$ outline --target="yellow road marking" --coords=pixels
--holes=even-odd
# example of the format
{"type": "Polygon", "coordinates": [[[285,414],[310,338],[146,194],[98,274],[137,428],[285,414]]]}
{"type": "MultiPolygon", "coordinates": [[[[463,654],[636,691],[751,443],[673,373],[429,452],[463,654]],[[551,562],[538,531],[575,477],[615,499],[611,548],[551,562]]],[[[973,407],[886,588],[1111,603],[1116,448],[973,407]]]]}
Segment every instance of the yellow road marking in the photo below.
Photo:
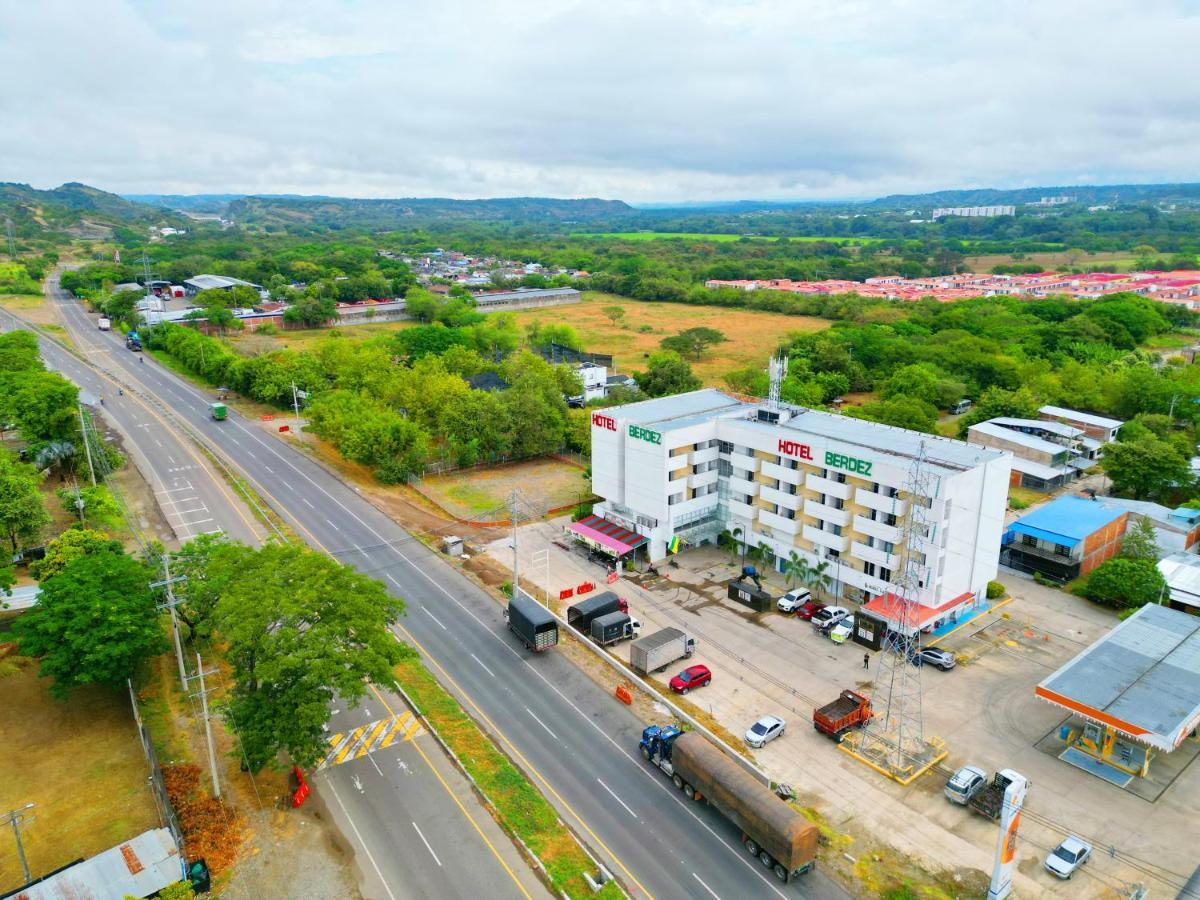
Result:
{"type": "Polygon", "coordinates": [[[381,743],[379,749],[385,748],[391,745],[404,727],[409,724],[409,719],[412,718],[410,711],[406,710],[395,718],[395,722],[385,738],[381,743]]]}
{"type": "Polygon", "coordinates": [[[362,726],[353,733],[351,738],[346,745],[337,755],[334,764],[341,764],[349,753],[357,746],[362,734],[368,726],[362,726]]]}
{"type": "Polygon", "coordinates": [[[649,900],[653,900],[653,896],[636,878],[627,868],[616,854],[612,852],[587,824],[585,820],[570,806],[538,770],[519,751],[508,738],[457,683],[400,623],[396,622],[395,627],[404,633],[407,639],[422,655],[429,664],[433,665],[466,700],[475,711],[481,721],[487,724],[521,762],[576,820],[598,846],[602,849],[649,900]]]}
{"type": "Polygon", "coordinates": [[[344,733],[340,733],[331,737],[328,742],[330,747],[336,747],[344,737],[344,733]]]}
{"type": "MultiPolygon", "coordinates": [[[[414,747],[442,786],[477,832],[516,885],[526,900],[534,900],[519,880],[506,861],[502,858],[497,849],[465,807],[441,775],[435,768],[423,749],[419,744],[414,743],[414,747]]],[[[386,700],[380,693],[373,684],[367,683],[388,712],[394,714],[386,700]]]]}
{"type": "Polygon", "coordinates": [[[421,722],[418,720],[412,723],[408,728],[403,739],[406,741],[410,741],[414,739],[422,729],[421,722]]]}
{"type": "Polygon", "coordinates": [[[388,724],[389,720],[385,719],[378,722],[369,735],[362,743],[362,747],[360,751],[355,754],[355,759],[360,758],[370,751],[372,744],[384,730],[388,724]]]}

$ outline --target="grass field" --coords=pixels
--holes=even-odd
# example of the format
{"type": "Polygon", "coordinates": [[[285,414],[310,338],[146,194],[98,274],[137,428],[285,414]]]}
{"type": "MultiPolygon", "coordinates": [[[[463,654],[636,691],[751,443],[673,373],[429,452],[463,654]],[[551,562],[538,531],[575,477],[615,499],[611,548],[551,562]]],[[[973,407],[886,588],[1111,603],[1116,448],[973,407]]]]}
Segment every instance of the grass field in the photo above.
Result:
{"type": "Polygon", "coordinates": [[[1019,264],[1035,264],[1048,271],[1054,271],[1061,266],[1074,265],[1081,268],[1103,267],[1107,271],[1123,272],[1132,270],[1135,257],[1127,252],[1104,252],[1086,253],[1076,260],[1065,251],[1027,254],[1025,258],[1016,261],[1006,254],[971,256],[965,258],[964,263],[972,272],[988,272],[993,266],[1019,264]]]}
{"type": "MultiPolygon", "coordinates": [[[[682,233],[650,232],[612,232],[610,233],[573,233],[570,237],[581,238],[605,238],[629,241],[682,240],[720,242],[732,242],[747,239],[773,241],[780,239],[776,236],[745,235],[721,233],[682,233]]],[[[807,236],[789,236],[788,240],[810,243],[822,242],[827,243],[857,245],[872,243],[879,239],[865,238],[807,236]]]]}
{"type": "MultiPolygon", "coordinates": [[[[39,678],[34,661],[10,658],[16,670],[0,679],[0,742],[5,754],[4,777],[0,779],[0,809],[9,810],[34,802],[33,819],[21,832],[31,873],[37,877],[80,858],[87,858],[159,824],[146,782],[147,766],[136,734],[128,695],[101,688],[78,689],[65,703],[48,696],[48,680],[39,678]]],[[[21,882],[21,871],[11,833],[6,827],[6,839],[0,842],[0,887],[9,888],[21,882]]],[[[0,624],[0,643],[8,639],[0,624]]]]}
{"type": "Polygon", "coordinates": [[[334,332],[353,339],[363,339],[379,334],[412,327],[418,323],[411,321],[398,321],[326,328],[287,330],[274,335],[262,335],[254,333],[232,334],[224,336],[239,352],[252,356],[278,349],[288,349],[303,350],[315,343],[327,338],[334,332]]]}
{"type": "Polygon", "coordinates": [[[454,472],[423,478],[418,488],[420,492],[449,512],[461,518],[499,521],[507,517],[505,507],[512,489],[519,488],[529,498],[536,498],[539,505],[547,509],[561,507],[578,502],[580,498],[590,496],[590,487],[581,469],[557,459],[545,458],[506,465],[454,472]]]}
{"type": "Polygon", "coordinates": [[[614,355],[617,371],[628,373],[645,366],[647,354],[659,349],[661,340],[687,328],[701,326],[712,327],[724,333],[728,340],[709,349],[699,361],[692,361],[693,369],[706,385],[724,387],[721,377],[731,370],[753,365],[764,367],[770,354],[789,334],[811,332],[828,327],[828,322],[820,319],[746,310],[639,301],[598,292],[585,292],[581,303],[556,308],[520,311],[515,314],[522,327],[532,321],[568,323],[579,332],[586,351],[614,355]],[[624,320],[618,326],[602,312],[609,306],[619,306],[625,310],[624,320]]]}

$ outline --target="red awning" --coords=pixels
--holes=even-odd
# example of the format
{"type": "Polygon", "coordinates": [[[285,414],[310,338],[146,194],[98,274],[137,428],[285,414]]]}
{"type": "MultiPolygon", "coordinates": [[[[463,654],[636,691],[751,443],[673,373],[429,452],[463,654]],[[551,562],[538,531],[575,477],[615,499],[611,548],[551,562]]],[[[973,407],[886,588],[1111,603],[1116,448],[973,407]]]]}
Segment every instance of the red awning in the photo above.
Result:
{"type": "MultiPolygon", "coordinates": [[[[965,605],[974,599],[972,592],[966,592],[937,607],[929,607],[914,603],[911,613],[911,624],[919,630],[956,609],[965,605]]],[[[894,626],[899,626],[901,598],[892,592],[874,598],[862,606],[862,611],[885,621],[894,626]]]]}
{"type": "Polygon", "coordinates": [[[598,516],[590,515],[571,525],[570,530],[582,537],[595,543],[605,550],[612,551],[615,555],[622,556],[632,552],[649,541],[645,536],[598,516]]]}

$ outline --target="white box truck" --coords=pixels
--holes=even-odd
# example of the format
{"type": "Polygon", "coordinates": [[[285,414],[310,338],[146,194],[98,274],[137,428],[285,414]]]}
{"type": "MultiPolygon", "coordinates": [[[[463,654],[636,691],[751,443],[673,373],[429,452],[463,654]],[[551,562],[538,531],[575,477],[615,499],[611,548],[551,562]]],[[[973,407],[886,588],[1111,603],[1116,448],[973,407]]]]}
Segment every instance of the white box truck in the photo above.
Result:
{"type": "Polygon", "coordinates": [[[683,658],[690,658],[695,650],[695,639],[679,629],[673,628],[666,628],[647,636],[640,638],[631,644],[630,655],[631,667],[642,674],[647,674],[651,671],[663,671],[670,663],[683,658]]]}

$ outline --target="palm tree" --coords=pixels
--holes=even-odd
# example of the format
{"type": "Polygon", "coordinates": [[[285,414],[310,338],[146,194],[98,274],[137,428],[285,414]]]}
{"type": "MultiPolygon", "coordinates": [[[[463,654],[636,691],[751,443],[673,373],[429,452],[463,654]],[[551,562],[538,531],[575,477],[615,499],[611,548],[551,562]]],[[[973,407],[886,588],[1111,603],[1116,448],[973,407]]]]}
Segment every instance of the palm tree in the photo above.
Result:
{"type": "Polygon", "coordinates": [[[39,470],[49,470],[63,467],[65,463],[73,459],[76,453],[76,447],[69,441],[63,440],[49,441],[39,449],[34,456],[34,462],[39,470]]]}
{"type": "Polygon", "coordinates": [[[740,527],[734,527],[730,533],[734,543],[734,554],[736,559],[737,551],[737,543],[741,542],[741,556],[743,569],[745,564],[746,550],[745,543],[741,540],[744,534],[744,530],[740,527]]]}
{"type": "Polygon", "coordinates": [[[807,584],[812,568],[806,559],[795,552],[791,550],[788,561],[784,565],[784,573],[787,578],[791,588],[795,588],[797,582],[807,584]]]}
{"type": "Polygon", "coordinates": [[[809,566],[806,584],[816,593],[824,592],[828,593],[830,586],[832,580],[826,571],[829,567],[830,563],[826,560],[817,563],[815,566],[809,566]]]}

